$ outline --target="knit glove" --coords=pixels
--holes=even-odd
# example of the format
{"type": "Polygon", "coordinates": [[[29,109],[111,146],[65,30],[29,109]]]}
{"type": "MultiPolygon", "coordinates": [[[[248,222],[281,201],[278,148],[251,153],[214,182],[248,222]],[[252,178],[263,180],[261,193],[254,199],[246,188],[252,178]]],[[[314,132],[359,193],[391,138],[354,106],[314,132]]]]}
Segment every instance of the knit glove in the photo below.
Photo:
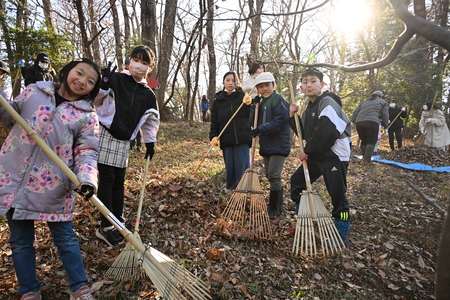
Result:
{"type": "Polygon", "coordinates": [[[100,88],[104,90],[108,90],[110,85],[110,78],[117,68],[117,66],[113,66],[115,67],[111,70],[111,68],[112,62],[108,62],[106,67],[105,68],[101,70],[102,80],[102,82],[100,88]]]}
{"type": "Polygon", "coordinates": [[[210,142],[211,146],[214,147],[220,148],[220,141],[217,136],[215,137],[213,137],[210,142]]]}
{"type": "Polygon", "coordinates": [[[402,107],[401,110],[402,111],[406,111],[406,107],[402,107]]]}
{"type": "Polygon", "coordinates": [[[144,158],[147,159],[149,157],[150,157],[150,161],[153,157],[155,152],[154,147],[154,143],[152,142],[148,143],[145,143],[146,147],[146,153],[144,158]]]}
{"type": "Polygon", "coordinates": [[[252,137],[255,137],[261,134],[261,132],[257,127],[255,130],[254,128],[251,132],[252,137]]]}
{"type": "Polygon", "coordinates": [[[89,200],[94,194],[94,187],[93,187],[89,185],[81,185],[81,188],[76,190],[75,191],[85,198],[87,200],[89,200]]]}
{"type": "Polygon", "coordinates": [[[437,120],[436,118],[429,118],[425,121],[428,123],[430,123],[434,124],[438,121],[437,120]]]}
{"type": "Polygon", "coordinates": [[[243,101],[242,101],[245,105],[249,105],[253,102],[252,101],[251,97],[247,94],[245,94],[244,98],[243,96],[243,101]]]}
{"type": "Polygon", "coordinates": [[[253,98],[253,104],[260,103],[262,99],[260,96],[255,96],[257,97],[253,98]]]}

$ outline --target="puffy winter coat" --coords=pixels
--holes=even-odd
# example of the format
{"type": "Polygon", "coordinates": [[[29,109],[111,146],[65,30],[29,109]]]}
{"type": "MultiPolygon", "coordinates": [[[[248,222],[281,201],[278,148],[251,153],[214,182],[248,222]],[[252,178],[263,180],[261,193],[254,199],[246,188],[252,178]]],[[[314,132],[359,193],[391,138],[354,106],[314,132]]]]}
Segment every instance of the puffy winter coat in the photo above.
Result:
{"type": "MultiPolygon", "coordinates": [[[[4,109],[0,107],[0,120],[3,126],[12,128],[0,151],[0,215],[4,216],[11,207],[15,208],[13,218],[18,220],[71,221],[76,199],[74,190],[75,186],[61,170],[41,149],[36,143],[12,118],[4,109]]],[[[55,83],[41,81],[27,87],[11,104],[33,129],[77,176],[81,184],[86,184],[97,188],[98,131],[99,127],[98,119],[90,102],[83,100],[64,102],[55,108],[55,83]]]]}
{"type": "Polygon", "coordinates": [[[423,111],[419,123],[420,132],[425,133],[425,139],[424,144],[433,147],[440,148],[444,146],[450,145],[450,133],[448,127],[446,123],[445,116],[441,110],[435,110],[431,111],[423,111]]]}
{"type": "Polygon", "coordinates": [[[290,139],[289,116],[289,103],[280,95],[275,90],[269,98],[264,98],[259,107],[258,124],[257,128],[261,131],[259,138],[259,143],[260,147],[259,152],[261,156],[279,155],[287,157],[290,152],[290,139]]]}
{"type": "MultiPolygon", "coordinates": [[[[219,91],[215,96],[215,100],[213,103],[211,110],[211,123],[209,136],[210,140],[214,137],[218,136],[232,116],[242,103],[244,93],[242,89],[238,87],[231,95],[228,95],[226,91],[219,91]]],[[[225,130],[220,139],[220,146],[222,150],[225,147],[245,143],[251,145],[252,138],[251,135],[251,130],[249,121],[250,105],[244,105],[243,106],[225,130]]]]}

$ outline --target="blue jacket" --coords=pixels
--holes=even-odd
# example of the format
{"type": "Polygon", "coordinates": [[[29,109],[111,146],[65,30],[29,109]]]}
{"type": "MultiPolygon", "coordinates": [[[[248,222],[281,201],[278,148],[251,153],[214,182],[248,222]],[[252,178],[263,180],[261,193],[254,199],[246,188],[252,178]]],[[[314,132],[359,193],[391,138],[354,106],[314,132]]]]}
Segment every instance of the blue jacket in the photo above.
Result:
{"type": "MultiPolygon", "coordinates": [[[[269,98],[263,98],[263,99],[259,106],[258,123],[257,127],[260,131],[259,142],[260,147],[259,152],[261,156],[279,155],[287,157],[290,152],[290,139],[289,116],[289,103],[280,95],[275,90],[269,98]]],[[[252,116],[254,116],[254,106],[252,108],[252,116]]]]}

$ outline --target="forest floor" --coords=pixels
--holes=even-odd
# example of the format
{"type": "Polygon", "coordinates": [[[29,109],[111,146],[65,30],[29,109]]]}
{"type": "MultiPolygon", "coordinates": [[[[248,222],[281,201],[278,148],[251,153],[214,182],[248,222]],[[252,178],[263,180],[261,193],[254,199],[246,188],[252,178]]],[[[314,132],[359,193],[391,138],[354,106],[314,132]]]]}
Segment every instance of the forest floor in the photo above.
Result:
{"type": "MultiPolygon", "coordinates": [[[[450,174],[433,172],[407,170],[396,166],[374,162],[368,165],[352,156],[348,172],[348,197],[350,202],[352,223],[349,246],[341,255],[330,257],[300,257],[291,255],[295,231],[296,217],[289,193],[289,178],[298,166],[298,145],[293,145],[291,154],[286,160],[283,172],[284,198],[284,216],[270,219],[274,238],[269,242],[253,242],[227,238],[218,231],[217,224],[230,196],[224,192],[224,166],[220,151],[213,149],[196,174],[191,175],[209,148],[208,138],[209,123],[166,123],[161,125],[155,156],[151,164],[147,184],[140,232],[141,240],[173,259],[203,280],[209,287],[213,299],[371,299],[434,299],[434,292],[437,249],[444,218],[405,183],[410,182],[446,210],[450,186],[450,174]]],[[[128,281],[116,282],[105,277],[105,273],[123,249],[125,242],[116,247],[109,247],[95,236],[100,212],[88,202],[83,200],[77,205],[74,228],[79,237],[87,274],[97,299],[162,299],[148,276],[134,282],[128,281]]],[[[37,275],[42,284],[43,299],[68,299],[66,275],[46,225],[36,222],[37,275]]],[[[132,231],[140,194],[145,152],[132,152],[127,173],[125,211],[126,227],[132,231]]],[[[0,218],[0,299],[20,299],[12,264],[8,225],[0,218]]],[[[426,149],[419,150],[413,143],[407,141],[400,159],[407,157],[410,161],[423,162],[430,156],[426,149]]],[[[254,163],[264,191],[268,196],[268,180],[263,176],[261,158],[258,154],[254,163]]],[[[322,177],[313,186],[329,207],[329,198],[322,177]]],[[[381,156],[388,154],[387,137],[383,137],[379,148],[381,156]]]]}

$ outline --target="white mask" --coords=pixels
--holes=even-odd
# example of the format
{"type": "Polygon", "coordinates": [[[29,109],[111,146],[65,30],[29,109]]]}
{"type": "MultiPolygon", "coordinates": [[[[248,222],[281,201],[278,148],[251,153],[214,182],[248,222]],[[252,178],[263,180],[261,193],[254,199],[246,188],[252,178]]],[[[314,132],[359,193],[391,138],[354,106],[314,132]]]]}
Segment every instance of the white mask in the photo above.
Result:
{"type": "Polygon", "coordinates": [[[396,106],[396,104],[394,103],[390,103],[390,107],[392,108],[395,108],[396,106]]]}
{"type": "Polygon", "coordinates": [[[49,68],[48,67],[48,63],[44,63],[40,62],[38,64],[40,68],[45,69],[49,68]]]}
{"type": "Polygon", "coordinates": [[[129,64],[128,68],[132,76],[136,79],[143,79],[149,72],[149,66],[147,66],[141,63],[131,60],[129,64]]]}
{"type": "Polygon", "coordinates": [[[426,105],[424,105],[423,108],[424,111],[427,111],[428,110],[428,106],[426,105]]]}

